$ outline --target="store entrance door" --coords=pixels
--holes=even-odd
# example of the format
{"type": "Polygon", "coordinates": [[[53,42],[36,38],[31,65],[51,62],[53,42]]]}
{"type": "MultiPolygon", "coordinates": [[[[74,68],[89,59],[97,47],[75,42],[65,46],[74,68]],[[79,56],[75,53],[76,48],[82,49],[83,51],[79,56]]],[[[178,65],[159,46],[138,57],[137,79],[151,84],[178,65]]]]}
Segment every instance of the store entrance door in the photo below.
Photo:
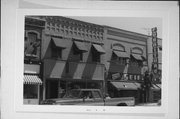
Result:
{"type": "Polygon", "coordinates": [[[47,99],[52,98],[58,98],[58,81],[55,81],[47,80],[46,84],[47,88],[46,87],[47,93],[47,99]]]}

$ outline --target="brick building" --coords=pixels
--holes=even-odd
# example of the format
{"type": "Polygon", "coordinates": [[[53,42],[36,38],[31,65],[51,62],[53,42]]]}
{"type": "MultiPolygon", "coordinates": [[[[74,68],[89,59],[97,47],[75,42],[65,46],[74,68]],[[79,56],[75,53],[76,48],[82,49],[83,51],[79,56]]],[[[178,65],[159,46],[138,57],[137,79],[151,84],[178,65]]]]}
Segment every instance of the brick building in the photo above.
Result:
{"type": "Polygon", "coordinates": [[[112,97],[124,97],[131,96],[136,97],[136,101],[141,101],[141,84],[143,81],[142,75],[148,66],[148,36],[111,27],[98,25],[68,18],[57,16],[26,16],[25,21],[25,75],[31,75],[31,81],[27,81],[31,83],[33,79],[39,87],[36,90],[39,100],[51,98],[60,98],[69,90],[75,88],[96,88],[102,90],[103,94],[108,93],[112,97]],[[32,43],[34,47],[31,47],[32,43]]]}

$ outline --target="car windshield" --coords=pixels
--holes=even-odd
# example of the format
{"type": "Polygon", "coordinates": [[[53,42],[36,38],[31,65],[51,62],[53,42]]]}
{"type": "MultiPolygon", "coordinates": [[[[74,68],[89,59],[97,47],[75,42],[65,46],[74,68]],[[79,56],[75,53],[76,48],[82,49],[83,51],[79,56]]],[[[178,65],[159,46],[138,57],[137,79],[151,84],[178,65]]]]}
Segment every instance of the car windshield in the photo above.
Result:
{"type": "Polygon", "coordinates": [[[65,94],[63,98],[79,98],[79,96],[80,90],[72,90],[70,91],[69,91],[65,94]]]}

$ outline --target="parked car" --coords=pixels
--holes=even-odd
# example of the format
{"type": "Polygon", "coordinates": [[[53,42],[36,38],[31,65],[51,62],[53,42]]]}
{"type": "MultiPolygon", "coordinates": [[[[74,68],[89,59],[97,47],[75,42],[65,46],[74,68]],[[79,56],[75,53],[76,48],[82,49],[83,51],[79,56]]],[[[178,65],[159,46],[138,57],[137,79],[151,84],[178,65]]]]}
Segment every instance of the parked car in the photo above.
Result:
{"type": "Polygon", "coordinates": [[[135,104],[135,98],[133,97],[124,97],[116,98],[104,97],[99,89],[72,89],[65,94],[63,98],[51,99],[47,99],[42,101],[41,104],[61,105],[83,105],[100,106],[134,106],[135,104]]]}

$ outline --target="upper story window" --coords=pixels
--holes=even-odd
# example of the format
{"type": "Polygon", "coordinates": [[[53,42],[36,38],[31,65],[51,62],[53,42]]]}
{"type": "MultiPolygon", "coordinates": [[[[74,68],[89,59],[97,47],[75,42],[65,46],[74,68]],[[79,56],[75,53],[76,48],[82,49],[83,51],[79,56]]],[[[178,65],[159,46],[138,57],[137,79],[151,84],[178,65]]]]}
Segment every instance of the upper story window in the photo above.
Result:
{"type": "Polygon", "coordinates": [[[57,47],[53,47],[52,45],[52,58],[56,58],[61,59],[62,57],[62,48],[57,47]]]}
{"type": "Polygon", "coordinates": [[[125,65],[126,64],[128,59],[129,59],[130,56],[125,52],[118,51],[114,50],[112,56],[112,60],[115,61],[116,61],[120,64],[121,64],[125,65]]]}
{"type": "Polygon", "coordinates": [[[134,66],[138,66],[138,61],[134,58],[131,56],[131,58],[129,64],[134,66]]]}
{"type": "Polygon", "coordinates": [[[84,43],[79,41],[74,41],[73,46],[73,55],[75,55],[78,59],[82,61],[83,59],[83,53],[88,51],[84,43]]]}
{"type": "Polygon", "coordinates": [[[112,50],[113,50],[111,59],[112,61],[116,61],[117,63],[125,65],[130,57],[129,54],[126,53],[125,48],[122,44],[115,42],[116,43],[112,43],[112,50]]]}
{"type": "Polygon", "coordinates": [[[143,59],[141,55],[133,54],[131,54],[131,58],[129,64],[135,66],[142,66],[143,64],[143,59]]]}
{"type": "Polygon", "coordinates": [[[77,59],[81,60],[82,62],[83,58],[83,52],[82,52],[79,50],[77,48],[74,44],[73,46],[73,55],[75,55],[77,59]]]}
{"type": "Polygon", "coordinates": [[[101,58],[99,57],[101,56],[100,53],[97,52],[93,50],[92,53],[92,62],[100,62],[101,58]]]}
{"type": "Polygon", "coordinates": [[[63,43],[63,39],[59,38],[52,38],[51,47],[51,54],[52,58],[56,58],[61,59],[62,57],[62,50],[66,48],[65,44],[63,43]]]}
{"type": "Polygon", "coordinates": [[[92,61],[95,62],[101,62],[101,55],[105,53],[105,51],[102,47],[101,45],[93,44],[92,47],[92,52],[91,50],[92,56],[92,61]]]}
{"type": "Polygon", "coordinates": [[[30,54],[32,54],[36,55],[37,51],[36,42],[37,44],[37,34],[35,33],[31,32],[29,33],[28,33],[26,38],[25,39],[25,55],[30,54]]]}
{"type": "Polygon", "coordinates": [[[39,61],[40,57],[40,41],[41,43],[40,38],[40,33],[37,32],[32,30],[26,30],[25,33],[24,49],[24,53],[25,61],[29,61],[25,63],[27,63],[31,60],[32,61],[33,59],[33,63],[35,61],[39,61]]]}
{"type": "Polygon", "coordinates": [[[143,58],[143,50],[142,49],[138,47],[134,47],[133,49],[132,47],[131,54],[131,58],[129,63],[131,64],[129,65],[139,66],[143,66],[143,61],[147,60],[145,58],[144,56],[143,58]]]}

